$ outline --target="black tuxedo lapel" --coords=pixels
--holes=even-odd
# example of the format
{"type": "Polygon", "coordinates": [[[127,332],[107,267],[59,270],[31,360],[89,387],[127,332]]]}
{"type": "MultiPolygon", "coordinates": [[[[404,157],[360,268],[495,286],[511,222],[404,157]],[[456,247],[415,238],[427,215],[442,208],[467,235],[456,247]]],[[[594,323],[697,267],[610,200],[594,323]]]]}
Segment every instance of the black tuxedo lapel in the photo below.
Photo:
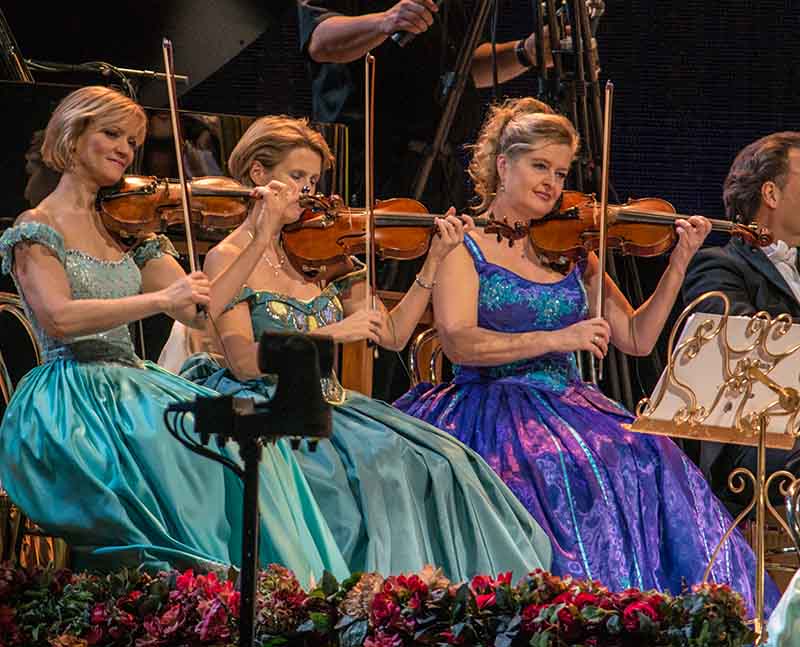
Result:
{"type": "Polygon", "coordinates": [[[752,247],[738,239],[734,239],[731,243],[732,248],[751,266],[757,271],[758,275],[770,284],[771,288],[785,296],[785,300],[792,306],[789,314],[795,317],[800,316],[800,304],[789,286],[774,264],[760,248],[752,247]]]}

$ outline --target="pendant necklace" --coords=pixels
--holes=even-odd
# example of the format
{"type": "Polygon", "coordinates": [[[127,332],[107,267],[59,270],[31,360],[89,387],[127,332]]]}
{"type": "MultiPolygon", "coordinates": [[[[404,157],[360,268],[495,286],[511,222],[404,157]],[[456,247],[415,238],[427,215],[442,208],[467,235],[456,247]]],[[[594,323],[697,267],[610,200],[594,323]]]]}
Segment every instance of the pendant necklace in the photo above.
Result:
{"type": "MultiPolygon", "coordinates": [[[[277,264],[274,263],[267,257],[265,252],[262,252],[262,259],[270,266],[274,273],[276,277],[280,276],[279,270],[282,270],[286,260],[286,257],[281,255],[280,252],[277,252],[278,260],[277,264]]],[[[254,237],[252,233],[248,230],[247,233],[254,242],[254,237]]]]}

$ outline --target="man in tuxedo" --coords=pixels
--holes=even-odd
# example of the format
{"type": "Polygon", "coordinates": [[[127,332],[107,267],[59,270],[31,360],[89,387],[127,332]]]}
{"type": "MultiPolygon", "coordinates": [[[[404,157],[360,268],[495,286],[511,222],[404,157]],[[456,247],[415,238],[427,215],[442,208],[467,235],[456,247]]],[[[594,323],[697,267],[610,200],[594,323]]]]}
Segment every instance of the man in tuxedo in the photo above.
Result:
{"type": "MultiPolygon", "coordinates": [[[[800,243],[800,132],[779,132],[764,137],[743,148],[735,159],[724,183],[723,198],[727,217],[743,224],[756,223],[769,229],[774,237],[774,244],[760,249],[733,237],[725,246],[701,250],[690,263],[683,288],[683,299],[687,304],[704,293],[714,290],[723,291],[730,300],[730,314],[747,316],[763,310],[773,316],[785,313],[800,320],[800,272],[797,247],[800,243]]],[[[756,472],[756,447],[703,442],[700,465],[716,494],[736,513],[750,498],[752,493],[732,494],[727,487],[727,476],[736,467],[745,467],[756,472]]],[[[800,444],[789,451],[771,449],[767,451],[767,473],[786,469],[800,476],[800,444]]],[[[724,305],[718,298],[703,303],[698,310],[721,314],[724,305]]],[[[771,498],[776,497],[777,492],[770,492],[771,498]]]]}

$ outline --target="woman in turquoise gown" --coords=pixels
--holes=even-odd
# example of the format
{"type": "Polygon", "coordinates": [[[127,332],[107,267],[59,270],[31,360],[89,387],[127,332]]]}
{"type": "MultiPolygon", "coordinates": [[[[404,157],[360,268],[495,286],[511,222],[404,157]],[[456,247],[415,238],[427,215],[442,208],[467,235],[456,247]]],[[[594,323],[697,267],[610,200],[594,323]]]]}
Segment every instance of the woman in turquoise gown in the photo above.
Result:
{"type": "MultiPolygon", "coordinates": [[[[314,453],[303,449],[295,454],[350,569],[388,573],[415,570],[429,563],[440,566],[452,580],[461,580],[480,572],[513,571],[516,578],[538,566],[549,567],[551,549],[540,528],[480,457],[454,438],[381,402],[343,389],[332,375],[324,381],[325,396],[334,404],[332,441],[321,444],[314,453]]],[[[394,349],[402,349],[428,303],[437,263],[463,240],[462,223],[452,215],[436,224],[441,235],[436,237],[416,283],[392,312],[357,310],[364,303],[362,271],[323,286],[309,281],[288,263],[280,242],[282,226],[299,218],[299,188],[313,190],[331,154],[323,138],[302,121],[281,117],[265,117],[253,123],[233,152],[228,165],[233,176],[246,185],[267,186],[269,201],[286,206],[281,218],[272,220],[273,238],[264,244],[262,258],[238,274],[228,271],[229,280],[237,279],[244,286],[217,323],[227,368],[207,354],[194,355],[184,364],[183,375],[221,392],[270,399],[274,389],[269,377],[260,374],[256,361],[257,340],[264,331],[285,330],[328,335],[340,342],[368,339],[394,349]]],[[[240,256],[242,248],[254,238],[252,229],[261,216],[254,209],[245,222],[206,256],[205,270],[212,278],[240,256]]],[[[265,231],[271,226],[264,223],[256,226],[265,231]]]]}
{"type": "MultiPolygon", "coordinates": [[[[218,289],[200,272],[185,277],[166,238],[148,238],[131,251],[124,251],[103,225],[94,207],[97,189],[117,183],[144,137],[145,115],[137,104],[109,88],[89,87],[72,92],[56,109],[47,127],[43,151],[44,161],[63,174],[57,188],[36,208],[26,212],[0,237],[0,259],[3,273],[11,272],[44,353],[43,363],[25,375],[9,404],[0,427],[0,479],[12,500],[46,531],[68,540],[77,566],[111,568],[127,565],[226,567],[240,564],[243,487],[238,477],[216,462],[192,453],[170,435],[162,419],[168,404],[216,394],[136,357],[126,323],[163,311],[192,326],[200,322],[196,304],[208,305],[218,289]]],[[[277,562],[291,568],[305,584],[327,569],[341,578],[349,572],[292,453],[281,446],[267,446],[261,471],[261,563],[277,562]]],[[[239,460],[235,444],[222,450],[230,459],[239,460]]]]}

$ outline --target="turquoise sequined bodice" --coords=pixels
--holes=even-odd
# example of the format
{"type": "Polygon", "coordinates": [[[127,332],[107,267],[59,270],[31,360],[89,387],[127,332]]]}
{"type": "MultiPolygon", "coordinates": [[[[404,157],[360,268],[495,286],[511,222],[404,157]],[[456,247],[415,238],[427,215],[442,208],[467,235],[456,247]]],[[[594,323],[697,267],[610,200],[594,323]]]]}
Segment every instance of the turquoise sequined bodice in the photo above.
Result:
{"type": "MultiPolygon", "coordinates": [[[[159,257],[170,245],[161,238],[149,240],[117,261],[108,261],[95,258],[76,249],[66,249],[61,235],[48,225],[38,222],[24,222],[5,231],[0,239],[0,258],[3,273],[11,272],[13,264],[13,247],[20,243],[37,243],[48,247],[63,265],[69,281],[72,299],[113,299],[131,296],[141,293],[142,281],[139,267],[152,258],[159,257]]],[[[66,358],[88,361],[110,360],[138,364],[129,330],[126,324],[107,331],[66,339],[56,339],[46,334],[26,300],[23,292],[17,284],[25,311],[31,322],[43,353],[43,361],[66,358]]]]}
{"type": "MultiPolygon", "coordinates": [[[[269,291],[255,291],[248,287],[244,287],[238,297],[228,307],[233,307],[242,302],[246,302],[249,308],[252,327],[255,339],[259,339],[264,332],[277,331],[307,333],[342,320],[344,315],[342,304],[338,296],[346,281],[326,285],[321,294],[309,300],[302,300],[269,291]]],[[[334,375],[322,379],[323,393],[328,401],[334,403],[342,402],[346,394],[334,375]]]]}

